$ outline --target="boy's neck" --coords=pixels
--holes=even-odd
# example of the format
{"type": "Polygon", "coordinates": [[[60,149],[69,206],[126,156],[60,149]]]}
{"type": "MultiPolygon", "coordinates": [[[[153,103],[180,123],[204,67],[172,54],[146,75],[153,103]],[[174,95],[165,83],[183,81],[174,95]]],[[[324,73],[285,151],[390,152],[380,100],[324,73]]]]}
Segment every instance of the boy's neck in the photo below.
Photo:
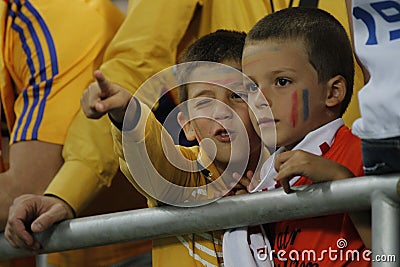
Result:
{"type": "Polygon", "coordinates": [[[339,116],[331,118],[330,118],[325,121],[321,123],[311,130],[304,136],[302,138],[291,144],[285,145],[281,145],[285,147],[285,150],[289,151],[291,150],[303,140],[309,133],[318,129],[324,126],[325,125],[330,123],[336,120],[337,119],[342,118],[339,116]]]}
{"type": "Polygon", "coordinates": [[[257,146],[257,147],[252,149],[249,160],[247,168],[247,170],[250,170],[254,172],[254,173],[258,171],[258,170],[266,160],[268,158],[268,154],[269,154],[264,146],[257,146]]]}

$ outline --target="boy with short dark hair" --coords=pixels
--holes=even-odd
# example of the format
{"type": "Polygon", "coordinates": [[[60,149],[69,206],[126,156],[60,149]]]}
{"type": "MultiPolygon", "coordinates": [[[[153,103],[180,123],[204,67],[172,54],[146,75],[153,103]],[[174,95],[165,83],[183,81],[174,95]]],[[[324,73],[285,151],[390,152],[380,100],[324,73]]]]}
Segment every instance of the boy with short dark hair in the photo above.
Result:
{"type": "MultiPolygon", "coordinates": [[[[222,197],[230,187],[226,183],[236,170],[237,164],[244,165],[244,170],[255,170],[260,158],[265,156],[260,139],[252,126],[245,97],[247,93],[243,85],[240,63],[245,34],[228,31],[218,31],[200,39],[190,46],[183,59],[189,66],[179,64],[177,68],[178,80],[186,84],[181,91],[184,110],[178,114],[178,119],[188,140],[196,139],[200,145],[188,148],[174,145],[170,136],[161,136],[162,126],[154,117],[149,108],[135,98],[130,102],[131,94],[119,86],[109,83],[100,72],[94,73],[98,83],[91,86],[82,96],[82,106],[88,117],[96,118],[108,112],[111,119],[120,129],[114,127],[113,132],[115,140],[116,151],[120,158],[121,168],[130,181],[146,196],[150,207],[162,204],[171,204],[183,206],[199,205],[194,200],[202,200],[206,203],[217,197],[222,197]],[[183,155],[186,161],[176,161],[183,155]],[[153,180],[157,176],[165,179],[153,180]],[[215,183],[222,178],[223,182],[215,183]],[[123,131],[121,125],[124,120],[123,131]],[[235,149],[241,153],[234,153],[235,149]]],[[[208,233],[186,235],[153,240],[153,266],[220,266],[223,262],[221,241],[222,230],[208,233]]],[[[246,188],[247,183],[233,188],[234,193],[246,188]]]]}
{"type": "MultiPolygon", "coordinates": [[[[260,128],[262,140],[268,146],[275,146],[275,139],[270,137],[276,132],[276,146],[280,147],[279,152],[269,158],[262,168],[261,175],[261,183],[252,185],[253,191],[274,189],[282,185],[286,192],[291,192],[290,186],[310,184],[319,181],[334,180],[363,175],[360,141],[343,123],[341,117],[348,105],[352,95],[354,68],[351,45],[344,29],[338,21],[328,13],[319,9],[309,8],[289,8],[264,17],[252,28],[247,37],[242,60],[243,72],[255,82],[245,85],[249,92],[249,103],[256,117],[253,121],[254,126],[260,128]],[[324,167],[332,165],[332,160],[339,164],[333,169],[324,167]]],[[[348,213],[280,222],[271,226],[274,235],[273,246],[275,253],[280,252],[279,258],[274,258],[276,266],[366,266],[371,265],[361,257],[359,261],[346,257],[333,259],[325,252],[331,249],[346,252],[355,251],[360,255],[366,249],[348,213]],[[290,257],[289,252],[294,251],[301,255],[304,250],[312,250],[316,257],[290,257]],[[337,241],[345,238],[347,247],[338,247],[337,241]]]]}

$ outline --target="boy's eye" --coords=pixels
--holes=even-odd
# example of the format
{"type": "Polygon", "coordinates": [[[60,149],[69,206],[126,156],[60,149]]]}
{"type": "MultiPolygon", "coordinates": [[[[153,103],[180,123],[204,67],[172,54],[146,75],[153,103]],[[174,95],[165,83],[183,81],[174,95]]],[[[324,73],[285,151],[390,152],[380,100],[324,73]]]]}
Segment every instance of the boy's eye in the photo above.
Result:
{"type": "Polygon", "coordinates": [[[248,97],[247,93],[239,92],[235,93],[233,93],[231,97],[234,99],[247,99],[248,97]]]}
{"type": "Polygon", "coordinates": [[[247,84],[246,85],[246,89],[250,92],[255,92],[259,89],[258,88],[257,84],[253,83],[249,83],[247,84]]]}
{"type": "Polygon", "coordinates": [[[195,102],[195,107],[201,107],[206,105],[212,101],[212,99],[208,98],[203,98],[203,99],[196,101],[195,102]]]}
{"type": "Polygon", "coordinates": [[[292,82],[289,79],[285,78],[279,78],[277,79],[276,80],[276,85],[280,87],[284,87],[289,85],[292,82]]]}

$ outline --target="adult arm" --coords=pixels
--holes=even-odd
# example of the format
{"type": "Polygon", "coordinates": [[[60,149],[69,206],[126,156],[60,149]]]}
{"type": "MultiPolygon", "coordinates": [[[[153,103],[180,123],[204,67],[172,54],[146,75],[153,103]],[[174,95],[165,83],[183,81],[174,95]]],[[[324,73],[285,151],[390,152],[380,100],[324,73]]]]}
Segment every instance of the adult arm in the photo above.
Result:
{"type": "MultiPolygon", "coordinates": [[[[129,90],[133,95],[143,82],[156,73],[175,64],[177,59],[177,52],[180,44],[192,19],[194,13],[199,0],[173,0],[169,1],[161,0],[140,0],[136,1],[130,1],[126,18],[120,27],[106,51],[101,69],[109,81],[129,90]],[[169,15],[169,11],[174,11],[173,15],[169,15]]],[[[156,103],[160,95],[153,92],[147,92],[143,91],[139,99],[144,103],[151,106],[156,103]]]]}
{"type": "Polygon", "coordinates": [[[0,174],[0,231],[4,230],[8,215],[9,208],[15,198],[23,194],[31,193],[36,194],[42,194],[47,186],[63,164],[62,151],[62,145],[52,144],[40,141],[21,141],[10,146],[10,156],[9,160],[10,164],[10,168],[5,172],[0,174]]]}
{"type": "MultiPolygon", "coordinates": [[[[359,234],[367,248],[372,248],[372,237],[371,226],[372,224],[371,219],[371,215],[370,211],[360,211],[358,212],[353,212],[349,213],[350,217],[356,228],[359,234]]],[[[352,6],[352,0],[346,0],[346,5],[349,24],[353,49],[354,50],[354,29],[353,25],[352,6]]],[[[364,77],[364,83],[367,84],[371,76],[366,68],[361,62],[357,55],[354,51],[355,57],[358,63],[362,70],[364,77]]]]}
{"type": "MultiPolygon", "coordinates": [[[[112,141],[108,119],[105,117],[99,120],[88,120],[80,110],[70,127],[62,153],[65,161],[44,193],[48,196],[30,195],[25,195],[17,198],[11,208],[5,235],[7,239],[13,246],[20,247],[32,250],[37,250],[40,246],[33,238],[29,231],[38,232],[42,231],[58,221],[71,218],[82,210],[94,197],[102,188],[109,185],[118,168],[118,159],[113,151],[112,141]],[[30,225],[30,229],[26,229],[25,225],[30,225]]],[[[35,194],[43,193],[42,191],[35,194]]]]}
{"type": "Polygon", "coordinates": [[[352,45],[354,53],[355,58],[362,71],[364,79],[364,84],[368,83],[369,79],[370,79],[370,75],[368,71],[364,65],[362,63],[358,57],[354,50],[354,40],[355,42],[354,35],[353,19],[352,12],[352,0],[345,0],[346,3],[347,15],[349,23],[350,36],[352,41],[352,45]]]}

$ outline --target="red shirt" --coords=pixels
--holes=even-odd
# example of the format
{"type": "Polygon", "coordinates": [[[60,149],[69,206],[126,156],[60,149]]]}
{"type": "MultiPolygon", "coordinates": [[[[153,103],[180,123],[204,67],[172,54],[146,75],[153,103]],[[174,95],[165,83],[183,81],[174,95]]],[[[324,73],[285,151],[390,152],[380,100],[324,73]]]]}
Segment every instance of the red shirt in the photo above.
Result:
{"type": "MultiPolygon", "coordinates": [[[[281,249],[280,258],[287,258],[287,261],[282,261],[277,258],[274,259],[275,266],[311,266],[315,267],[320,266],[371,266],[371,262],[363,260],[370,256],[347,213],[341,214],[295,220],[276,223],[273,229],[275,234],[274,245],[274,250],[277,254],[281,249]],[[352,255],[356,256],[352,261],[352,255]],[[356,259],[358,254],[359,260],[356,259]]],[[[321,156],[339,163],[345,166],[349,169],[357,176],[363,176],[361,145],[360,139],[352,134],[346,126],[342,126],[335,135],[335,141],[327,152],[321,156]]],[[[312,181],[302,176],[294,185],[300,185],[311,184],[312,181]]]]}

